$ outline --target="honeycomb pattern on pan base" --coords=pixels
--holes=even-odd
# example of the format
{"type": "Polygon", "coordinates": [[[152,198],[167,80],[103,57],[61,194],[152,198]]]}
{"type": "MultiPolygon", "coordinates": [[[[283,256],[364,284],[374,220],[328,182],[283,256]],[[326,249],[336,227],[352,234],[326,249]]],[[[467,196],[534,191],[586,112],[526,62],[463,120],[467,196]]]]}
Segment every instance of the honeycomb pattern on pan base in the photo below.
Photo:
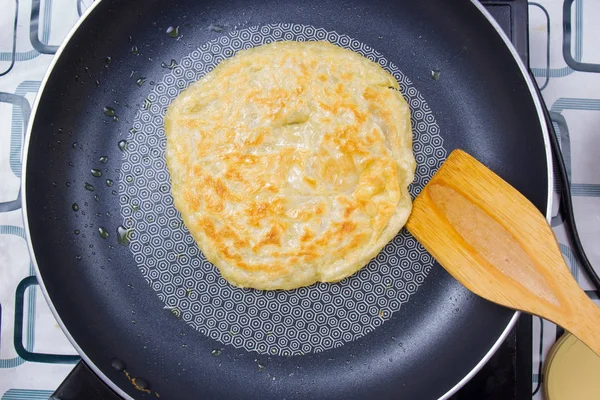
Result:
{"type": "Polygon", "coordinates": [[[324,40],[355,51],[378,63],[396,78],[411,109],[414,140],[413,147],[417,163],[415,180],[409,189],[413,198],[417,195],[447,156],[438,126],[427,103],[408,78],[393,64],[372,48],[345,35],[310,26],[291,24],[274,24],[233,31],[203,45],[187,56],[156,85],[142,109],[138,111],[128,138],[119,186],[121,210],[126,228],[132,228],[130,248],[142,275],[164,303],[175,315],[202,333],[224,344],[264,354],[281,355],[295,355],[332,349],[364,336],[385,322],[406,303],[424,281],[435,260],[403,229],[368,265],[352,276],[334,284],[318,284],[290,291],[263,291],[237,288],[228,284],[220,275],[218,271],[201,253],[174,206],[165,158],[166,140],[163,127],[163,117],[169,104],[182,90],[209,72],[221,61],[232,56],[239,50],[281,40],[324,40]]]}

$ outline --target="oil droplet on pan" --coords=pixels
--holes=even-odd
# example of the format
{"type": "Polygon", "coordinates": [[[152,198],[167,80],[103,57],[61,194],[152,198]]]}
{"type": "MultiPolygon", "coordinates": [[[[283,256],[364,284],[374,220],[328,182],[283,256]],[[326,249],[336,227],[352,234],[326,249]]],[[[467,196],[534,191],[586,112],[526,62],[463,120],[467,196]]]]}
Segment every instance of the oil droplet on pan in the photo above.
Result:
{"type": "Polygon", "coordinates": [[[143,85],[147,78],[143,77],[141,77],[136,80],[136,83],[139,88],[140,87],[143,85]]]}
{"type": "Polygon", "coordinates": [[[101,238],[106,239],[109,237],[109,233],[108,232],[105,228],[99,226],[98,231],[101,238]]]}
{"type": "Polygon", "coordinates": [[[72,210],[76,212],[79,210],[79,207],[77,203],[73,203],[72,206],[72,210]]]}
{"type": "Polygon", "coordinates": [[[125,140],[122,140],[118,142],[118,146],[121,151],[123,151],[127,150],[128,144],[129,143],[125,140]]]}
{"type": "Polygon", "coordinates": [[[125,246],[129,245],[131,240],[131,235],[133,231],[132,227],[128,229],[122,226],[118,226],[117,231],[118,243],[125,246]]]}
{"type": "Polygon", "coordinates": [[[99,158],[99,162],[104,163],[106,163],[108,160],[109,159],[108,156],[102,156],[99,158]]]}
{"type": "Polygon", "coordinates": [[[179,35],[179,26],[173,27],[174,26],[169,26],[166,30],[167,35],[171,37],[172,38],[177,38],[179,35]]]}
{"type": "Polygon", "coordinates": [[[91,168],[91,172],[92,176],[97,177],[101,177],[102,175],[102,171],[98,169],[94,169],[96,168],[92,169],[91,168]]]}
{"type": "Polygon", "coordinates": [[[95,190],[94,186],[86,182],[84,185],[84,188],[89,191],[93,191],[95,190]]]}
{"type": "Polygon", "coordinates": [[[113,181],[111,179],[107,179],[106,182],[106,186],[110,187],[113,186],[113,181]]]}
{"type": "Polygon", "coordinates": [[[210,30],[219,33],[224,31],[225,27],[220,25],[214,24],[211,23],[208,28],[210,30]]]}
{"type": "Polygon", "coordinates": [[[213,349],[211,353],[213,357],[214,355],[215,357],[220,355],[221,353],[221,349],[213,349]]]}
{"type": "Polygon", "coordinates": [[[109,106],[105,106],[103,109],[103,111],[104,115],[109,117],[113,117],[117,114],[116,113],[115,109],[109,106]]]}
{"type": "Polygon", "coordinates": [[[140,390],[144,391],[148,389],[149,387],[149,383],[143,378],[134,378],[133,377],[132,382],[137,389],[140,390]]]}
{"type": "Polygon", "coordinates": [[[431,79],[436,80],[436,81],[439,80],[441,72],[438,70],[432,70],[431,73],[431,79]]]}
{"type": "Polygon", "coordinates": [[[123,361],[117,358],[115,358],[111,360],[111,365],[114,369],[118,371],[122,371],[125,369],[125,365],[123,361]]]}
{"type": "Polygon", "coordinates": [[[162,68],[173,69],[178,65],[176,61],[177,60],[171,59],[170,64],[167,64],[163,62],[162,61],[161,66],[162,68]]]}
{"type": "Polygon", "coordinates": [[[178,307],[174,307],[170,309],[170,312],[177,318],[181,318],[181,312],[178,307]]]}

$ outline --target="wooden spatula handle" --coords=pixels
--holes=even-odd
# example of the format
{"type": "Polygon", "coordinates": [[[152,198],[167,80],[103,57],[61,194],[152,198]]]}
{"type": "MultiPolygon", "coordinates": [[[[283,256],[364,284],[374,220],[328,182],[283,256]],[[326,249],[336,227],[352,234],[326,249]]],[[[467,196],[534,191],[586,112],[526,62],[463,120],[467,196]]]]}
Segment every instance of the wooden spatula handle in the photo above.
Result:
{"type": "Polygon", "coordinates": [[[578,310],[571,315],[572,320],[556,321],[559,325],[561,325],[589,347],[593,351],[600,356],[600,309],[585,293],[581,291],[581,295],[576,303],[578,310]]]}

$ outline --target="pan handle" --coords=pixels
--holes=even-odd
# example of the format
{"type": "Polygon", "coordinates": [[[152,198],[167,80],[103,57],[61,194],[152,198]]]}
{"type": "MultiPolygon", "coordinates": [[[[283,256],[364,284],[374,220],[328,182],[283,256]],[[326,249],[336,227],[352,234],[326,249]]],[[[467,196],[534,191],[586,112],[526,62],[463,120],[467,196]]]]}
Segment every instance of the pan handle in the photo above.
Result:
{"type": "Polygon", "coordinates": [[[38,284],[37,280],[35,276],[29,276],[21,281],[17,287],[16,291],[15,302],[14,337],[14,347],[17,354],[23,359],[31,362],[50,363],[57,364],[55,363],[72,364],[77,363],[80,359],[79,355],[60,355],[40,353],[31,352],[26,349],[23,344],[23,333],[25,328],[24,319],[25,310],[24,309],[24,297],[26,289],[34,285],[38,284]]]}
{"type": "Polygon", "coordinates": [[[121,398],[113,391],[82,361],[80,361],[48,400],[121,400],[121,398]]]}

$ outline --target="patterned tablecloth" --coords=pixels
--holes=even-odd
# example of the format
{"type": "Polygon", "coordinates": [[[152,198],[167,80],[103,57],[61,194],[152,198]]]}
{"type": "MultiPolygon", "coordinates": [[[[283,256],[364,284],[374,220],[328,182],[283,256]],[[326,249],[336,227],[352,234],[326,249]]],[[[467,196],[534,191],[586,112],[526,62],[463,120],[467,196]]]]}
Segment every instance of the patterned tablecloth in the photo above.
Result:
{"type": "MultiPolygon", "coordinates": [[[[19,179],[21,175],[21,154],[24,132],[40,82],[58,46],[84,10],[91,4],[92,0],[0,0],[0,159],[0,393],[1,399],[46,399],[71,370],[74,360],[67,361],[59,355],[75,355],[74,351],[53,318],[41,294],[34,286],[28,286],[26,278],[34,274],[24,238],[19,197],[19,179]],[[37,352],[58,355],[38,362],[37,352]],[[21,320],[24,326],[15,330],[15,322],[21,320]],[[14,345],[20,334],[22,346],[14,345]]],[[[555,128],[558,132],[572,182],[573,198],[577,222],[584,246],[592,263],[600,269],[600,247],[592,245],[600,236],[600,165],[596,158],[600,149],[600,50],[594,43],[600,35],[600,25],[594,20],[600,13],[600,2],[595,0],[540,0],[530,3],[530,64],[550,111],[555,128]],[[570,35],[563,34],[563,22],[570,25],[570,35]],[[563,12],[563,5],[572,3],[570,15],[563,12]],[[563,43],[570,47],[570,54],[563,55],[563,43]]],[[[561,331],[551,323],[534,318],[532,389],[534,399],[543,399],[542,390],[537,390],[539,365],[561,331]]],[[[562,219],[556,212],[558,202],[555,194],[553,226],[559,240],[561,249],[573,273],[584,289],[592,290],[585,274],[580,271],[562,226],[562,219]]],[[[589,293],[597,298],[597,293],[589,293]]]]}

